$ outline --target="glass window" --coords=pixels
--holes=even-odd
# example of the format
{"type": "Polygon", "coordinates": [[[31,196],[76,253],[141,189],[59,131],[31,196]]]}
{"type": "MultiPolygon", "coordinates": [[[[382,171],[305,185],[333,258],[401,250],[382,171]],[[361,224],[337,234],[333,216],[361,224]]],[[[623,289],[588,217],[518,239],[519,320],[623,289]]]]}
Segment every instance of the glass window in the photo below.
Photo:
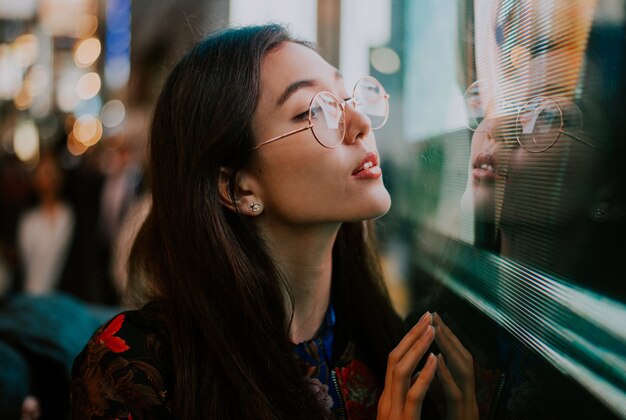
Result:
{"type": "Polygon", "coordinates": [[[392,286],[405,287],[409,297],[406,312],[422,314],[425,309],[438,310],[474,356],[481,418],[551,419],[556,418],[613,418],[626,416],[626,280],[626,156],[623,124],[626,119],[625,2],[604,0],[418,0],[393,1],[391,39],[387,47],[399,53],[402,70],[388,75],[378,71],[371,53],[371,73],[385,84],[391,96],[390,123],[377,135],[384,159],[383,170],[394,201],[391,212],[384,220],[383,243],[392,286]]]}

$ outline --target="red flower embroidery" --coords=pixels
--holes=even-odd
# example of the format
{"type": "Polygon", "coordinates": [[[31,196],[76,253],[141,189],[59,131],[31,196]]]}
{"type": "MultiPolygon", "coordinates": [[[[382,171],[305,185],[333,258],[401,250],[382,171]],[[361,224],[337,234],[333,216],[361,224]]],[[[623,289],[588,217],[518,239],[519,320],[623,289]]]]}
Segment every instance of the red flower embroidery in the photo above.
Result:
{"type": "Polygon", "coordinates": [[[376,416],[378,397],[378,390],[377,379],[365,364],[357,360],[352,360],[347,366],[335,369],[340,385],[349,418],[362,419],[375,418],[376,416]]]}
{"type": "Polygon", "coordinates": [[[120,314],[111,321],[110,323],[100,335],[99,338],[99,342],[103,344],[108,348],[115,353],[120,353],[126,351],[130,348],[123,339],[114,336],[121,328],[125,318],[125,314],[120,314]]]}

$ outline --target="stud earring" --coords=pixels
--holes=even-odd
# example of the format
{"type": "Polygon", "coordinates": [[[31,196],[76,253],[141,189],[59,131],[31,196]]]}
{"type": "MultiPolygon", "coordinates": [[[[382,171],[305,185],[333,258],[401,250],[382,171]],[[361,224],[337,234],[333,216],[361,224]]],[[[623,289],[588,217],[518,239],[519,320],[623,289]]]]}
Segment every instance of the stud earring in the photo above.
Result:
{"type": "Polygon", "coordinates": [[[257,202],[253,202],[250,206],[251,211],[257,213],[255,212],[259,212],[262,208],[262,206],[261,204],[257,202]]]}

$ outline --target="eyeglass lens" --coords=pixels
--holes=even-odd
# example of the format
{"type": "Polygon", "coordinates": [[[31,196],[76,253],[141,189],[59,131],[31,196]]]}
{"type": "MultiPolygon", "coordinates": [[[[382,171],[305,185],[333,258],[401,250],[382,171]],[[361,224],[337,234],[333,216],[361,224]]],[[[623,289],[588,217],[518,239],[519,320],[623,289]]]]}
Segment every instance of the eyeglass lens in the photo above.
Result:
{"type": "Polygon", "coordinates": [[[336,147],[342,142],[345,132],[345,121],[344,112],[341,105],[334,96],[326,92],[321,92],[316,95],[311,103],[310,110],[310,119],[314,136],[323,145],[327,147],[336,147]]]}
{"type": "Polygon", "coordinates": [[[531,152],[540,152],[548,149],[555,143],[563,127],[563,118],[561,110],[556,102],[547,98],[539,97],[531,100],[520,109],[518,114],[516,126],[517,134],[520,144],[523,148],[531,152]]]}
{"type": "Polygon", "coordinates": [[[388,104],[385,98],[386,94],[383,88],[375,79],[369,78],[363,78],[356,83],[353,94],[356,110],[366,115],[370,120],[372,129],[379,129],[385,124],[388,114],[388,104]]]}
{"type": "MultiPolygon", "coordinates": [[[[343,140],[345,133],[345,111],[341,102],[333,95],[327,92],[320,92],[312,100],[309,113],[313,133],[320,144],[330,148],[338,146],[343,140]]],[[[372,129],[377,129],[383,126],[387,119],[388,109],[386,94],[383,87],[374,78],[363,78],[356,83],[353,94],[355,109],[368,117],[371,121],[372,129]]]]}
{"type": "Polygon", "coordinates": [[[466,127],[472,131],[477,131],[480,123],[483,120],[485,113],[482,102],[479,87],[479,81],[474,81],[466,91],[463,98],[467,114],[466,127]]]}

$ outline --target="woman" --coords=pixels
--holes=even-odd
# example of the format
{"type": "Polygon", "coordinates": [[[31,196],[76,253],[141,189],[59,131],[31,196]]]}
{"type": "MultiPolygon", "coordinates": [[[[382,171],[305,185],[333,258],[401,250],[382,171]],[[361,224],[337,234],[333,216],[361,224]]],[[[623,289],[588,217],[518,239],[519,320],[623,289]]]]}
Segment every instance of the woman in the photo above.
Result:
{"type": "Polygon", "coordinates": [[[306,44],[294,40],[278,25],[225,30],[200,42],[173,68],[155,108],[150,147],[153,205],[133,247],[131,266],[142,275],[151,303],[139,311],[123,313],[98,331],[75,363],[72,390],[73,415],[77,418],[331,418],[402,418],[419,418],[424,395],[437,371],[450,398],[450,415],[461,415],[473,400],[471,358],[441,323],[438,341],[459,384],[455,383],[441,356],[430,355],[412,385],[410,377],[435,337],[430,313],[395,346],[401,335],[401,323],[391,306],[381,279],[371,223],[362,221],[379,217],[389,210],[390,198],[383,183],[371,124],[383,125],[388,101],[380,84],[367,78],[356,88],[354,100],[344,86],[341,75],[306,44]]]}
{"type": "Polygon", "coordinates": [[[63,270],[73,238],[75,221],[74,211],[62,198],[63,181],[64,175],[57,157],[53,152],[47,151],[42,156],[36,170],[33,175],[33,185],[40,203],[33,209],[25,213],[21,218],[18,224],[18,245],[25,275],[24,280],[24,292],[33,295],[44,295],[52,293],[57,290],[62,282],[63,270]]]}

